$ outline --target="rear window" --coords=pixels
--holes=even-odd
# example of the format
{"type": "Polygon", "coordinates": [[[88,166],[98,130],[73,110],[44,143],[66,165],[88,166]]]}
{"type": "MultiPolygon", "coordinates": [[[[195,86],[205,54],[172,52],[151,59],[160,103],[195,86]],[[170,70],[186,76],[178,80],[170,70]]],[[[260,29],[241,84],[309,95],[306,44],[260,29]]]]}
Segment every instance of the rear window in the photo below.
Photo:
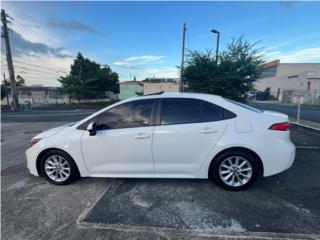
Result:
{"type": "Polygon", "coordinates": [[[237,102],[236,101],[225,98],[223,99],[234,104],[241,107],[246,109],[249,110],[250,110],[257,113],[262,113],[262,111],[253,107],[249,106],[248,105],[237,102]]]}

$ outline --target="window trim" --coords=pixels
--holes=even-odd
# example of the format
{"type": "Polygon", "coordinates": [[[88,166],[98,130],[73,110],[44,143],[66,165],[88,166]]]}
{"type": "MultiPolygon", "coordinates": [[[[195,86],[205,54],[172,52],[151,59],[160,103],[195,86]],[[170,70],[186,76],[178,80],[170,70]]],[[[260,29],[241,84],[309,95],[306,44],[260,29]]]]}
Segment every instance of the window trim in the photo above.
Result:
{"type": "Polygon", "coordinates": [[[88,125],[89,123],[93,121],[98,122],[101,115],[108,111],[109,111],[117,107],[119,107],[123,105],[132,103],[137,102],[146,101],[150,101],[152,102],[151,111],[149,119],[149,124],[145,126],[133,127],[116,128],[104,130],[97,130],[100,131],[106,131],[124,129],[137,128],[146,127],[155,126],[156,112],[156,105],[157,99],[139,99],[131,101],[130,101],[119,104],[110,108],[91,118],[83,123],[76,128],[79,130],[85,130],[86,132],[86,128],[84,126],[88,125]]]}
{"type": "Polygon", "coordinates": [[[156,110],[156,113],[155,126],[163,126],[178,125],[193,124],[202,123],[215,122],[228,120],[237,117],[237,114],[216,104],[213,103],[202,99],[194,98],[193,98],[172,97],[168,98],[159,98],[156,110]],[[161,124],[162,110],[163,99],[164,101],[165,99],[169,99],[172,100],[177,99],[199,101],[200,103],[200,114],[201,114],[200,118],[200,122],[179,123],[165,124],[161,124]],[[223,117],[221,120],[209,121],[203,121],[203,109],[204,103],[207,103],[215,106],[223,110],[223,117]],[[225,119],[225,112],[227,111],[233,114],[234,116],[235,117],[225,119]]]}

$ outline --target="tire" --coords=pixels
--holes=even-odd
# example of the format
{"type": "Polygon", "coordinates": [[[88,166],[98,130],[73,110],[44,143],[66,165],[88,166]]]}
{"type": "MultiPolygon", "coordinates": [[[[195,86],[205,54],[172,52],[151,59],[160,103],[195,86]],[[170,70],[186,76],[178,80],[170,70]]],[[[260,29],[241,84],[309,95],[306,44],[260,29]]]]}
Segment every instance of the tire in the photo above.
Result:
{"type": "Polygon", "coordinates": [[[216,158],[210,170],[210,174],[214,179],[217,184],[224,189],[233,191],[237,191],[246,189],[254,183],[257,179],[259,175],[259,166],[258,161],[254,155],[244,150],[231,150],[223,153],[216,158]]]}
{"type": "Polygon", "coordinates": [[[65,185],[70,183],[74,181],[79,178],[80,175],[77,167],[73,159],[66,153],[60,150],[50,150],[46,153],[45,153],[41,160],[41,167],[43,175],[45,176],[48,181],[54,184],[59,185],[65,185]]]}

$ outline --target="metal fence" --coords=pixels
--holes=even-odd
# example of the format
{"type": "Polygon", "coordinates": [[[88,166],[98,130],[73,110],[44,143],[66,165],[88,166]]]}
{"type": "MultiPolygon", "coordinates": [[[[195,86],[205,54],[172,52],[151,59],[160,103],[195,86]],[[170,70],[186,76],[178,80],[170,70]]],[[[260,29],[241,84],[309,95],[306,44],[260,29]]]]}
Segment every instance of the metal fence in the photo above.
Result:
{"type": "Polygon", "coordinates": [[[300,90],[288,89],[282,91],[282,97],[281,101],[284,103],[297,103],[299,100],[300,98],[300,102],[303,104],[310,104],[314,105],[316,104],[320,104],[320,90],[316,89],[310,90],[311,91],[304,90],[300,90]]]}

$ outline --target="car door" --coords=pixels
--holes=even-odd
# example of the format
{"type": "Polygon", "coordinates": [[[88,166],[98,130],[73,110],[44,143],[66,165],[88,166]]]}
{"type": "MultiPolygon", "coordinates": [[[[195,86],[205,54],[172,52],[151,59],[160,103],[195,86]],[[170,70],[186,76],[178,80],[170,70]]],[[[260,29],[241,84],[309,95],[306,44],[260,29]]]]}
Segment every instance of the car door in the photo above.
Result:
{"type": "Polygon", "coordinates": [[[223,119],[224,113],[224,109],[205,101],[195,99],[183,98],[165,98],[161,100],[160,112],[157,117],[158,126],[155,127],[153,138],[153,152],[155,164],[155,173],[182,174],[191,174],[199,170],[201,166],[223,133],[226,125],[223,119]]]}
{"type": "Polygon", "coordinates": [[[154,173],[154,167],[151,149],[153,127],[153,118],[154,100],[136,100],[116,106],[102,113],[94,119],[97,125],[97,132],[95,136],[90,136],[87,131],[83,136],[81,142],[83,155],[88,169],[92,175],[115,174],[154,173]]]}

